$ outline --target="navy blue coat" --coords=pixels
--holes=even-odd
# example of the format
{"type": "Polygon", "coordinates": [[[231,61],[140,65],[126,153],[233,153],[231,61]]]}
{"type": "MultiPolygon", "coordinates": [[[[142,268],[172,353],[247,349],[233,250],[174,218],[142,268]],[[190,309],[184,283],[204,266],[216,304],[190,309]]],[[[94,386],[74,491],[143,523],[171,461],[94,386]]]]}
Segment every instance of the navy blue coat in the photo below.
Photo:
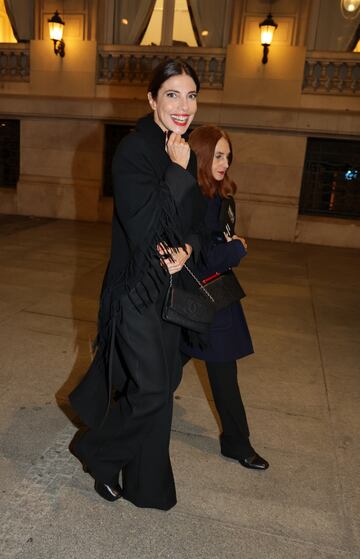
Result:
{"type": "MultiPolygon", "coordinates": [[[[217,312],[209,333],[207,348],[203,350],[198,347],[193,347],[182,341],[181,351],[189,356],[208,361],[232,361],[253,353],[253,345],[243,310],[240,302],[236,302],[228,307],[217,312]]],[[[219,241],[213,241],[207,249],[205,257],[206,263],[198,267],[199,273],[201,279],[208,277],[217,272],[223,272],[229,268],[238,266],[241,260],[247,253],[241,241],[235,240],[228,242],[224,239],[219,241]]],[[[205,219],[207,227],[214,233],[220,232],[221,239],[221,228],[219,219],[221,206],[221,198],[217,196],[209,200],[205,219]]]]}

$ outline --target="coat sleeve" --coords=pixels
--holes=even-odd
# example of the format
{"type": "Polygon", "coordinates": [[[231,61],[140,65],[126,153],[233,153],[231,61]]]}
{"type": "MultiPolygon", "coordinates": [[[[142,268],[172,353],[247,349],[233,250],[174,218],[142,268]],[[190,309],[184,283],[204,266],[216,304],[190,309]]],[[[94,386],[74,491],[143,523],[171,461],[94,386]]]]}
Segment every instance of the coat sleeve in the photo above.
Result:
{"type": "Polygon", "coordinates": [[[205,259],[206,263],[201,269],[201,275],[210,275],[217,272],[221,273],[232,267],[238,266],[241,260],[248,253],[240,240],[233,240],[232,241],[214,244],[208,248],[205,259]]]}
{"type": "Polygon", "coordinates": [[[156,176],[155,170],[144,141],[135,134],[130,134],[120,144],[116,152],[113,163],[113,179],[114,199],[116,212],[133,250],[140,246],[143,251],[160,235],[166,233],[167,238],[157,240],[163,240],[173,244],[176,239],[179,244],[182,240],[181,221],[177,216],[182,200],[196,184],[194,177],[187,171],[178,165],[170,162],[164,177],[160,179],[156,176]]]}

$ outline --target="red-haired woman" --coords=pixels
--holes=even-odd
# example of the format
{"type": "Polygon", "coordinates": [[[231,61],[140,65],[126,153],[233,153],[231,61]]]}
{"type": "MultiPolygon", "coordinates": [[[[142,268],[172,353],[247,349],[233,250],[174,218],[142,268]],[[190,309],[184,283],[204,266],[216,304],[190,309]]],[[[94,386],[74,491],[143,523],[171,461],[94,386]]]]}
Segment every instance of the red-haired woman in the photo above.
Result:
{"type": "MultiPolygon", "coordinates": [[[[205,361],[216,407],[222,424],[222,432],[220,436],[221,452],[224,456],[238,460],[245,467],[264,471],[270,465],[252,447],[249,438],[249,430],[245,411],[238,385],[236,360],[253,353],[252,342],[241,304],[237,302],[217,312],[209,334],[208,344],[205,350],[183,343],[181,350],[185,354],[184,363],[191,356],[205,361]]],[[[222,221],[222,201],[236,192],[236,186],[226,174],[232,160],[232,147],[228,135],[222,130],[214,126],[205,125],[196,129],[190,134],[189,143],[197,157],[198,173],[198,181],[204,195],[208,200],[206,223],[212,234],[212,241],[205,257],[206,265],[200,268],[200,276],[204,278],[238,265],[247,252],[247,246],[245,240],[235,235],[224,233],[224,225],[222,221]]]]}

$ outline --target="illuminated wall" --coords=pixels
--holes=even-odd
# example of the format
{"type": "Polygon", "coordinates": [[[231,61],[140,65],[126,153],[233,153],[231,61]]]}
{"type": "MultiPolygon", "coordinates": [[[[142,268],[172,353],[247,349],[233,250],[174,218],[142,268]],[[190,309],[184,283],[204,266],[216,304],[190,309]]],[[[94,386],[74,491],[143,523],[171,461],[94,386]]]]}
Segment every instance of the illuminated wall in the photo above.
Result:
{"type": "MultiPolygon", "coordinates": [[[[315,90],[303,86],[305,64],[312,61],[317,29],[318,14],[313,12],[316,3],[311,0],[278,0],[274,5],[274,18],[279,25],[270,51],[268,64],[263,66],[258,24],[266,15],[263,0],[236,0],[232,7],[230,41],[223,53],[226,57],[223,88],[202,88],[199,97],[199,108],[194,124],[213,123],[224,127],[230,134],[234,148],[232,175],[238,185],[237,199],[239,233],[252,237],[360,247],[360,229],[358,221],[299,215],[299,199],[308,137],[319,137],[352,139],[360,133],[359,91],[352,91],[347,81],[342,89],[327,91],[325,86],[315,90]]],[[[115,59],[120,54],[125,60],[127,69],[130,56],[156,55],[163,47],[145,48],[131,45],[123,47],[114,43],[114,10],[109,8],[112,0],[62,0],[59,7],[54,0],[38,0],[35,21],[35,41],[3,47],[4,51],[15,51],[18,61],[23,50],[30,61],[30,75],[23,80],[16,65],[16,76],[0,74],[0,115],[5,119],[19,119],[21,124],[20,177],[16,188],[6,188],[0,184],[0,212],[95,221],[111,219],[112,209],[111,198],[103,196],[104,156],[104,130],[107,123],[131,125],[148,110],[145,84],[99,80],[97,74],[101,49],[115,59]],[[47,37],[47,20],[53,13],[57,6],[65,22],[66,56],[62,58],[55,56],[52,43],[47,37]]],[[[359,61],[355,54],[324,52],[324,73],[329,63],[341,63],[350,68],[359,61]]],[[[192,44],[190,39],[176,34],[176,11],[174,39],[192,44]]],[[[184,16],[187,2],[182,0],[176,6],[184,16]]],[[[186,49],[169,46],[169,52],[186,53],[186,49]]],[[[5,21],[4,3],[0,0],[0,20],[5,21]]],[[[159,43],[160,20],[155,38],[149,41],[159,43]]],[[[218,57],[218,49],[208,49],[211,56],[218,57]]],[[[13,58],[2,56],[3,68],[6,61],[13,58]]],[[[161,5],[156,6],[161,17],[161,5]]]]}

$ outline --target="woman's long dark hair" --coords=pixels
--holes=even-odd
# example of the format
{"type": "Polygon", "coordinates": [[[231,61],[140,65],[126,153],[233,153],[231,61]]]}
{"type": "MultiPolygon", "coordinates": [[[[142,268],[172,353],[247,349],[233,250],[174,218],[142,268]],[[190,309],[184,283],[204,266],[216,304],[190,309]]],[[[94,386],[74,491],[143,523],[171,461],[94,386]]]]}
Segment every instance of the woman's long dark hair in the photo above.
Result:
{"type": "Polygon", "coordinates": [[[159,64],[153,71],[148,87],[148,92],[150,92],[153,99],[156,99],[159,90],[164,82],[168,79],[174,76],[185,74],[189,75],[193,80],[196,86],[196,92],[200,91],[200,81],[194,69],[186,62],[180,59],[176,60],[172,59],[167,59],[159,64]]]}
{"type": "Polygon", "coordinates": [[[229,144],[230,149],[229,160],[229,167],[232,161],[232,145],[229,137],[227,133],[218,127],[210,125],[203,125],[192,131],[189,138],[189,143],[191,148],[195,153],[197,158],[198,180],[199,184],[204,195],[209,198],[213,198],[218,193],[223,199],[236,192],[236,184],[228,177],[227,172],[221,181],[217,181],[212,174],[212,165],[216,146],[218,141],[223,137],[229,144]]]}

